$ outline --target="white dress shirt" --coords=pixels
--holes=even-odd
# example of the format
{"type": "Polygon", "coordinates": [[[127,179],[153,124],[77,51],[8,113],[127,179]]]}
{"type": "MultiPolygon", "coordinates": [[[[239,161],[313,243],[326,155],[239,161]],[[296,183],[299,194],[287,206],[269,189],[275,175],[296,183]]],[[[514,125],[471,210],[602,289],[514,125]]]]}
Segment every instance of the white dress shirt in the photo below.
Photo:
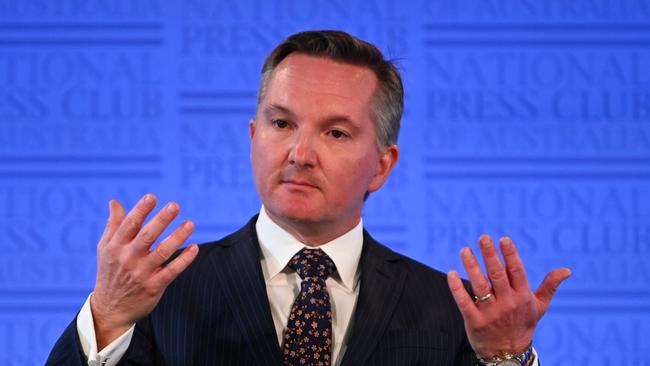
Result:
{"type": "MultiPolygon", "coordinates": [[[[262,253],[261,263],[271,309],[279,344],[282,345],[283,337],[294,300],[300,291],[301,280],[296,271],[288,267],[289,260],[306,245],[300,242],[268,218],[263,208],[256,224],[257,233],[262,253]]],[[[352,230],[333,240],[318,247],[326,253],[335,264],[337,271],[325,281],[330,297],[332,309],[333,344],[332,357],[335,361],[334,365],[339,365],[345,350],[343,345],[347,343],[347,339],[349,326],[359,293],[359,277],[357,269],[362,250],[363,242],[362,221],[352,230]]]]}
{"type": "MultiPolygon", "coordinates": [[[[262,206],[256,225],[256,230],[261,250],[261,265],[279,346],[282,346],[282,341],[288,319],[294,299],[300,291],[300,278],[296,272],[287,266],[291,258],[303,248],[307,246],[299,241],[271,220],[262,206]]],[[[325,281],[330,297],[332,309],[333,342],[332,357],[335,366],[341,364],[349,335],[350,325],[357,300],[360,286],[358,266],[363,246],[363,237],[362,220],[359,224],[343,235],[318,247],[330,257],[338,270],[325,281]]],[[[117,364],[128,348],[133,334],[135,325],[103,349],[98,352],[90,303],[90,294],[77,318],[77,329],[84,353],[88,358],[88,366],[113,366],[117,364]]],[[[537,356],[532,366],[538,366],[537,356]]]]}

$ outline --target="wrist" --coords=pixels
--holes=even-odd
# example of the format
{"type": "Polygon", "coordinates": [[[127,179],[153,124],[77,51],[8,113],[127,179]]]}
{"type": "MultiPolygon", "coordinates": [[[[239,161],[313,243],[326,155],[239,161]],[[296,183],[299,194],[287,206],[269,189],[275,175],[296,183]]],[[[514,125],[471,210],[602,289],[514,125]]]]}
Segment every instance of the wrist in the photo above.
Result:
{"type": "Polygon", "coordinates": [[[121,325],[103,324],[100,322],[95,322],[95,328],[94,326],[96,340],[97,344],[97,351],[99,352],[109,345],[118,338],[128,331],[133,325],[132,324],[125,326],[121,325]]]}
{"type": "Polygon", "coordinates": [[[97,307],[91,295],[90,303],[90,307],[97,346],[97,351],[99,352],[127,331],[133,326],[133,322],[122,322],[111,319],[111,317],[97,307]]]}
{"type": "Polygon", "coordinates": [[[490,357],[486,357],[476,354],[477,360],[479,366],[528,366],[532,365],[535,358],[531,342],[526,349],[520,352],[508,353],[500,353],[490,357]]]}

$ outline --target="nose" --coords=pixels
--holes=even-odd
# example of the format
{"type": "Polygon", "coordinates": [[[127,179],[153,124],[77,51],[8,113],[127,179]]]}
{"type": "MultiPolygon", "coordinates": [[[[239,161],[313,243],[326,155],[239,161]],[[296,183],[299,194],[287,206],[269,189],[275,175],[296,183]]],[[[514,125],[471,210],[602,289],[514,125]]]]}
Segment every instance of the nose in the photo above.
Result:
{"type": "Polygon", "coordinates": [[[301,167],[314,167],[317,161],[317,155],[315,147],[315,139],[306,131],[302,131],[297,133],[289,154],[289,163],[301,167]]]}

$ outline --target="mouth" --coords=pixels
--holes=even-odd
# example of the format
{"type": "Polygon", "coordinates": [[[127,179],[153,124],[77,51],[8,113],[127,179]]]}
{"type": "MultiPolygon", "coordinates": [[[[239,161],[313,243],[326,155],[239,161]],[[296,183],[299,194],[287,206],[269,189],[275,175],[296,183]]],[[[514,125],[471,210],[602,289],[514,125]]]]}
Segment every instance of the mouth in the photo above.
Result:
{"type": "Polygon", "coordinates": [[[309,188],[318,189],[318,186],[315,185],[307,181],[303,180],[294,179],[291,179],[287,180],[283,180],[282,183],[291,187],[298,188],[309,188]]]}

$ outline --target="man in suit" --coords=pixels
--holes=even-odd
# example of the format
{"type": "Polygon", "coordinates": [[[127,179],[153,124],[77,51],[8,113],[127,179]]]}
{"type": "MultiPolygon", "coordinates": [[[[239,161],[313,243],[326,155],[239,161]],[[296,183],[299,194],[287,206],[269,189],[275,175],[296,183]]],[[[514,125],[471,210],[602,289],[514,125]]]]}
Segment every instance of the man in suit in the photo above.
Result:
{"type": "Polygon", "coordinates": [[[500,239],[505,266],[489,236],[482,236],[479,241],[489,276],[485,277],[474,255],[467,247],[460,253],[471,283],[470,294],[455,271],[445,275],[394,252],[374,240],[363,228],[361,213],[365,199],[384,184],[400,155],[396,143],[403,106],[403,89],[398,71],[375,47],[340,31],[301,32],[288,38],[269,55],[263,66],[256,117],[250,122],[251,158],[256,186],[263,204],[260,214],[235,233],[219,241],[199,246],[193,244],[173,254],[192,233],[193,223],[185,222],[153,250],[149,249],[180,210],[176,203],[169,203],[143,226],[157,199],[149,193],[127,214],[120,204],[111,200],[109,222],[98,246],[98,270],[95,289],[77,317],[64,332],[48,359],[48,364],[83,365],[411,365],[530,365],[538,363],[531,344],[535,327],[548,306],[556,288],[571,273],[565,269],[551,271],[537,291],[530,291],[522,263],[510,238],[500,239]]]}

